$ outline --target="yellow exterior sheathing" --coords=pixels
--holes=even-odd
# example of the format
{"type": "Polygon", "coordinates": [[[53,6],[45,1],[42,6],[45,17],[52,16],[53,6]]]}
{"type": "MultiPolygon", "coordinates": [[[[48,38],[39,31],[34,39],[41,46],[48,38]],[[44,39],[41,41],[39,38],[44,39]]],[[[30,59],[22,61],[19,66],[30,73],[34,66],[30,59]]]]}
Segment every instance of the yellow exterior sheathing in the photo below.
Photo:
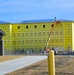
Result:
{"type": "Polygon", "coordinates": [[[72,49],[74,52],[74,23],[72,23],[72,49]]]}
{"type": "MultiPolygon", "coordinates": [[[[36,51],[43,50],[45,49],[48,37],[51,30],[51,25],[54,23],[52,22],[41,22],[37,23],[32,23],[16,24],[0,24],[0,29],[4,31],[6,34],[7,35],[3,37],[3,38],[5,42],[4,46],[5,48],[5,50],[14,51],[21,50],[25,49],[23,50],[31,50],[31,49],[36,51]]],[[[73,46],[73,42],[71,41],[74,41],[72,38],[74,36],[73,31],[73,27],[74,29],[72,22],[61,22],[60,24],[56,25],[55,24],[54,30],[52,34],[52,35],[51,39],[49,43],[49,47],[52,49],[56,47],[58,47],[59,50],[68,50],[69,47],[71,51],[73,48],[74,50],[73,46]]]]}

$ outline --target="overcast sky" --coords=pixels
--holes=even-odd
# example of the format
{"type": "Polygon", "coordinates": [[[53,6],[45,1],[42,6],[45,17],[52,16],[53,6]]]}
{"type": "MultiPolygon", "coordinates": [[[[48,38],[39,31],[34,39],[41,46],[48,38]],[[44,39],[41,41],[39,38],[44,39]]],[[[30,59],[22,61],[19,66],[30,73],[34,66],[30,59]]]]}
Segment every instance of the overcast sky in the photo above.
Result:
{"type": "Polygon", "coordinates": [[[0,0],[0,21],[13,22],[13,23],[18,22],[20,22],[24,20],[34,20],[49,19],[53,19],[56,15],[57,19],[63,19],[74,20],[74,0],[0,0]]]}

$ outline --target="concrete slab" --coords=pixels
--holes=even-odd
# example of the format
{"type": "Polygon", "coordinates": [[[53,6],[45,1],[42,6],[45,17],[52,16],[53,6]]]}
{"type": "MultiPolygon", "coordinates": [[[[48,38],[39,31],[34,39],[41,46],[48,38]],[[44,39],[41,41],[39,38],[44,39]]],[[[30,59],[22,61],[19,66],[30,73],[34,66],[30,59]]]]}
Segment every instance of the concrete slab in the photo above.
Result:
{"type": "Polygon", "coordinates": [[[4,62],[1,62],[0,65],[0,75],[3,75],[10,72],[20,69],[24,67],[32,64],[47,58],[47,56],[28,56],[24,57],[12,60],[4,62]]]}

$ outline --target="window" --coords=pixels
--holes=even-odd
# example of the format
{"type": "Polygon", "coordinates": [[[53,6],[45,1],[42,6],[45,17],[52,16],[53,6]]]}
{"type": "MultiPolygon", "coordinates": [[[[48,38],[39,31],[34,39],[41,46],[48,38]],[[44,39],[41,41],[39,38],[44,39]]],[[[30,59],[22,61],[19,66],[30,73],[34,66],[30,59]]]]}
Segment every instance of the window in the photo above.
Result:
{"type": "Polygon", "coordinates": [[[26,29],[28,29],[28,26],[26,26],[26,29]]]}
{"type": "Polygon", "coordinates": [[[58,43],[58,39],[56,39],[57,44],[58,43]]]}
{"type": "Polygon", "coordinates": [[[54,39],[52,39],[51,42],[54,43],[54,39]]]}
{"type": "Polygon", "coordinates": [[[60,33],[57,31],[56,30],[55,35],[58,35],[60,33]]]}
{"type": "Polygon", "coordinates": [[[35,31],[34,36],[37,36],[37,33],[35,31]]]}
{"type": "Polygon", "coordinates": [[[16,44],[16,41],[13,41],[13,44],[16,44]]]}
{"type": "Polygon", "coordinates": [[[22,43],[20,42],[22,41],[18,41],[18,44],[22,43]]]}
{"type": "Polygon", "coordinates": [[[54,35],[54,32],[52,32],[52,35],[54,35]]]}
{"type": "Polygon", "coordinates": [[[60,42],[63,43],[64,41],[64,39],[60,39],[60,42]]]}
{"type": "Polygon", "coordinates": [[[18,26],[18,29],[20,29],[20,26],[18,26]]]}
{"type": "Polygon", "coordinates": [[[45,25],[43,25],[43,28],[45,28],[45,25]]]}
{"type": "Polygon", "coordinates": [[[22,33],[22,37],[24,37],[24,33],[22,33]]]}
{"type": "Polygon", "coordinates": [[[20,33],[18,33],[18,38],[20,35],[20,33]]]}
{"type": "Polygon", "coordinates": [[[63,35],[63,31],[60,31],[60,35],[63,35]]]}
{"type": "Polygon", "coordinates": [[[38,36],[41,36],[41,32],[38,32],[38,36]]]}
{"type": "Polygon", "coordinates": [[[30,44],[34,43],[33,42],[33,40],[30,40],[30,44]]]}
{"type": "Polygon", "coordinates": [[[37,43],[37,40],[34,40],[34,43],[37,43]]]}
{"type": "Polygon", "coordinates": [[[29,33],[26,33],[26,37],[29,36],[29,33]]]}
{"type": "Polygon", "coordinates": [[[47,35],[51,34],[49,33],[51,32],[47,32],[47,35]]]}
{"type": "Polygon", "coordinates": [[[24,40],[23,39],[22,44],[24,44],[24,40]]]}
{"type": "Polygon", "coordinates": [[[33,36],[33,33],[30,33],[30,36],[33,36]]]}
{"type": "Polygon", "coordinates": [[[43,40],[43,43],[46,43],[46,40],[43,40]]]}
{"type": "Polygon", "coordinates": [[[12,34],[15,36],[13,37],[16,37],[16,33],[12,34]]]}
{"type": "Polygon", "coordinates": [[[43,36],[47,35],[46,34],[46,32],[43,32],[43,36]]]}
{"type": "Polygon", "coordinates": [[[35,27],[36,28],[37,28],[36,24],[35,27]]]}
{"type": "Polygon", "coordinates": [[[26,40],[26,44],[29,44],[29,40],[26,40]]]}
{"type": "Polygon", "coordinates": [[[40,40],[37,41],[40,43],[42,43],[42,41],[40,40]]]}

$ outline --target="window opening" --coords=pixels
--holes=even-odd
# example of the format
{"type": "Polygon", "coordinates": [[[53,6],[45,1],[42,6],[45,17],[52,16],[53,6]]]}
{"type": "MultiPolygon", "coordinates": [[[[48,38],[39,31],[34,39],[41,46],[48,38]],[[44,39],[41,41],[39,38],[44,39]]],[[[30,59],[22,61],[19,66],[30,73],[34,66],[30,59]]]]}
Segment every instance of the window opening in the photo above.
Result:
{"type": "Polygon", "coordinates": [[[25,27],[28,29],[28,26],[25,27]]]}
{"type": "Polygon", "coordinates": [[[20,29],[20,26],[18,26],[18,29],[20,29]]]}
{"type": "Polygon", "coordinates": [[[35,27],[36,28],[37,28],[36,24],[35,27]]]}
{"type": "Polygon", "coordinates": [[[45,25],[43,25],[43,28],[45,28],[45,25]]]}

